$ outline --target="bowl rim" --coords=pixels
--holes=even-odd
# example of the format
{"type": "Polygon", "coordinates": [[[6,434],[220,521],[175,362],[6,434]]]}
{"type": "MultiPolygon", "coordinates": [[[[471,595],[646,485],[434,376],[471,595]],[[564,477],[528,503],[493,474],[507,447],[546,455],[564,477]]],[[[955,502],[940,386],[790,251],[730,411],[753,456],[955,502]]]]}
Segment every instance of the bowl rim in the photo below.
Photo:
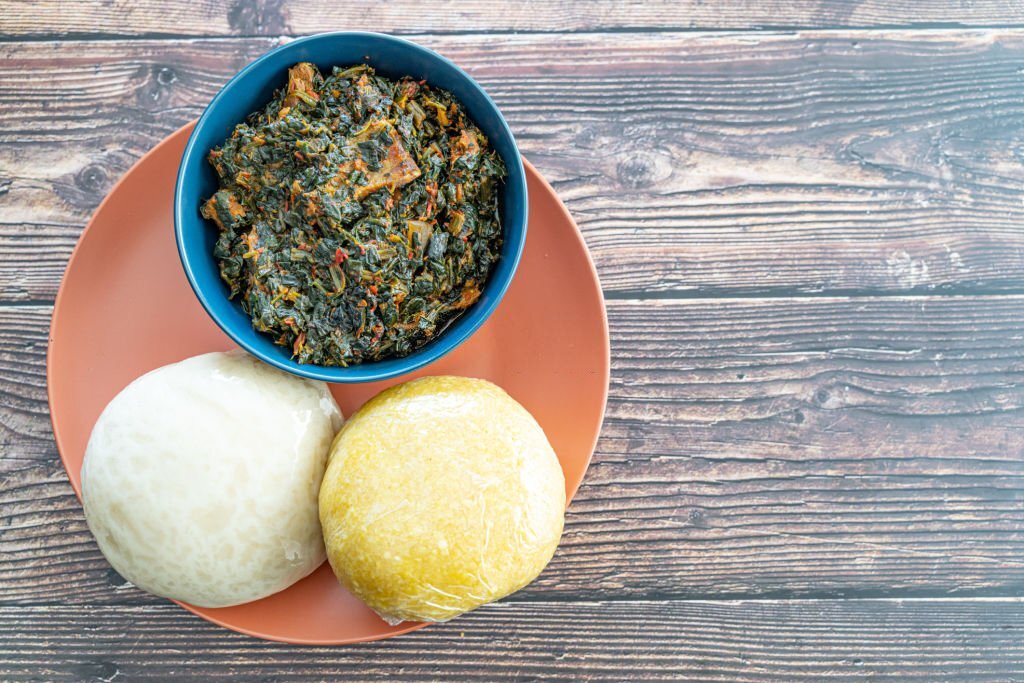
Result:
{"type": "MultiPolygon", "coordinates": [[[[468,340],[496,310],[515,276],[525,246],[529,220],[529,200],[524,163],[515,137],[502,112],[486,90],[469,74],[450,59],[433,50],[406,39],[385,33],[361,31],[337,31],[318,33],[288,41],[260,55],[232,76],[216,93],[195,122],[185,146],[177,172],[173,201],[173,216],[175,240],[180,261],[191,289],[208,315],[219,328],[241,348],[262,361],[286,372],[305,378],[335,383],[359,383],[379,381],[407,375],[444,357],[468,340]],[[371,39],[394,43],[430,59],[445,64],[481,94],[485,102],[495,113],[500,131],[511,141],[515,153],[512,159],[502,157],[508,172],[507,183],[517,184],[521,189],[522,203],[520,236],[510,255],[501,258],[512,258],[508,277],[499,282],[490,277],[484,289],[493,296],[480,308],[475,307],[458,319],[467,321],[459,328],[447,330],[406,357],[385,359],[396,364],[382,370],[378,360],[345,367],[303,364],[255,349],[215,312],[212,302],[198,283],[184,245],[184,228],[185,220],[182,187],[186,176],[187,160],[195,154],[198,135],[219,104],[239,81],[269,58],[308,43],[338,39],[371,39]]],[[[507,227],[503,225],[503,231],[507,237],[507,227]]]]}

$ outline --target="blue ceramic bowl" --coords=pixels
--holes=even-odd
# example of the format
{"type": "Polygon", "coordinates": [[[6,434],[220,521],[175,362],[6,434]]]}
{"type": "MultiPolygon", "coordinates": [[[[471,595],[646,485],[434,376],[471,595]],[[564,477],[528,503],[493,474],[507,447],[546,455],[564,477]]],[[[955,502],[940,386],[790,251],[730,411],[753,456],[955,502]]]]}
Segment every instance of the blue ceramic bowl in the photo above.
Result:
{"type": "Polygon", "coordinates": [[[197,123],[187,143],[179,169],[174,200],[175,237],[185,273],[201,304],[219,327],[244,349],[271,365],[300,376],[339,383],[374,381],[404,375],[440,358],[468,339],[494,311],[512,280],[524,246],[527,228],[528,200],[524,168],[513,135],[494,102],[478,84],[451,61],[430,50],[403,39],[375,33],[343,32],[320,34],[292,41],[263,55],[232,78],[213,99],[197,123]],[[212,147],[219,146],[250,113],[263,108],[275,91],[286,83],[288,67],[303,61],[315,63],[326,73],[333,67],[367,62],[383,76],[397,78],[408,75],[453,93],[507,165],[508,173],[499,197],[504,239],[501,255],[477,302],[435,339],[406,357],[367,362],[347,368],[300,364],[291,359],[290,349],[274,344],[269,337],[256,331],[237,300],[231,301],[212,252],[218,228],[204,219],[198,210],[202,202],[218,189],[216,174],[205,158],[212,147]]]}

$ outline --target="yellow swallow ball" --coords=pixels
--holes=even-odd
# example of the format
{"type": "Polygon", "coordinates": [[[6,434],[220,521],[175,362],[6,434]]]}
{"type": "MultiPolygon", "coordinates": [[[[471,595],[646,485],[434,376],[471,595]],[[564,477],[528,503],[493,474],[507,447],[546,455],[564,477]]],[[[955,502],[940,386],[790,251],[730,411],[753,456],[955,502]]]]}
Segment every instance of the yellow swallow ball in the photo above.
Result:
{"type": "Polygon", "coordinates": [[[534,580],[552,558],[563,528],[565,485],[561,467],[541,427],[526,409],[493,383],[478,379],[445,376],[423,378],[387,389],[368,402],[350,419],[335,439],[319,496],[319,510],[329,562],[342,584],[391,624],[405,620],[444,621],[516,591],[534,580]]]}

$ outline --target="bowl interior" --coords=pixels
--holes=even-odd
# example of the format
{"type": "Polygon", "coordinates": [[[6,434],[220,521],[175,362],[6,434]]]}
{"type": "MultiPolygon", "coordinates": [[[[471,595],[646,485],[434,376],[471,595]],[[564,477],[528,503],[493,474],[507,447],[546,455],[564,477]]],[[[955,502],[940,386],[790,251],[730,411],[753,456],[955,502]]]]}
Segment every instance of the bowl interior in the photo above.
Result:
{"type": "Polygon", "coordinates": [[[295,40],[267,53],[245,68],[217,94],[197,124],[183,154],[175,195],[175,225],[179,251],[186,275],[201,303],[217,324],[240,345],[270,364],[295,374],[335,382],[375,381],[403,374],[437,360],[470,336],[491,314],[508,287],[525,243],[527,204],[525,172],[510,129],[491,99],[473,80],[450,61],[425,48],[398,38],[370,33],[332,33],[295,40]],[[453,93],[507,165],[508,174],[498,199],[504,235],[503,249],[478,302],[457,319],[439,337],[404,358],[382,360],[344,368],[297,364],[291,359],[289,351],[252,329],[251,322],[236,300],[231,302],[212,255],[217,230],[200,216],[199,204],[217,190],[217,176],[205,159],[210,149],[223,143],[235,126],[252,112],[263,108],[275,91],[286,83],[288,67],[303,61],[311,62],[327,73],[333,67],[365,62],[390,79],[408,75],[453,93]]]}

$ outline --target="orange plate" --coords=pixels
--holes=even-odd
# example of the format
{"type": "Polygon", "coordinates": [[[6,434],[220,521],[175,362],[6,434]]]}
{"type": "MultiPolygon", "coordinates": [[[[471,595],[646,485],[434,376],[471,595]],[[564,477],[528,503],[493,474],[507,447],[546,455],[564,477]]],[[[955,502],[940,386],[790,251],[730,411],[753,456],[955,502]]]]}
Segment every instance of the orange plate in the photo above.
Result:
{"type": "MultiPolygon", "coordinates": [[[[100,205],[73,253],[54,307],[48,354],[48,386],[51,417],[58,449],[75,491],[80,494],[80,468],[92,426],[107,403],[133,379],[154,368],[198,354],[235,346],[205,314],[186,282],[174,243],[171,205],[175,172],[191,128],[189,124],[167,138],[137,162],[100,205]]],[[[444,358],[400,380],[365,384],[333,385],[332,390],[346,417],[385,386],[423,375],[452,374],[486,378],[502,386],[537,418],[560,458],[570,498],[582,480],[599,432],[607,398],[609,359],[607,321],[597,275],[575,223],[548,183],[527,163],[530,208],[528,241],[515,280],[496,312],[472,338],[444,358]]],[[[417,629],[423,624],[388,625],[338,584],[326,563],[312,575],[287,590],[261,600],[236,607],[215,609],[182,606],[210,621],[247,634],[279,641],[312,644],[340,644],[379,639],[417,629]]]]}

